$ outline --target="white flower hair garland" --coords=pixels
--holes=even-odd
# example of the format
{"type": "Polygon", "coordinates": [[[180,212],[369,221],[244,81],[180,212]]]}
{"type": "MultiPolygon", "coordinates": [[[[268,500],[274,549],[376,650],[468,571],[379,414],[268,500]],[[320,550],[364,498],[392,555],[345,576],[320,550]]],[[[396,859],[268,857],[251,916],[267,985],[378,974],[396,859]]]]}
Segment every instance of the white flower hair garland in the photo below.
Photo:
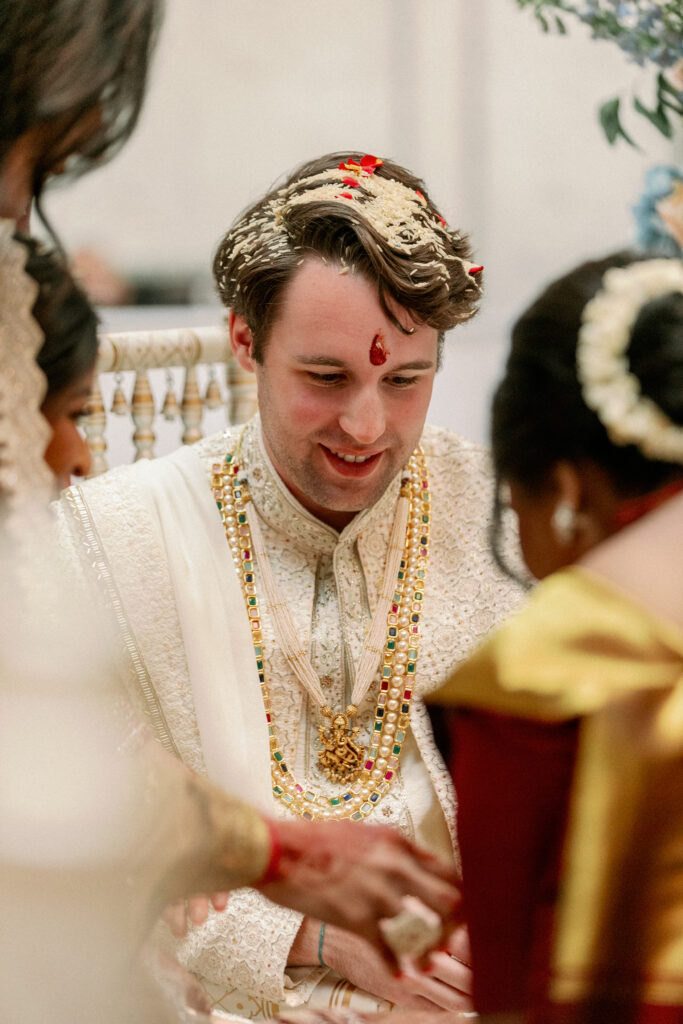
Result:
{"type": "Polygon", "coordinates": [[[654,299],[675,292],[683,292],[683,262],[675,259],[656,259],[638,262],[623,268],[611,268],[604,275],[601,289],[584,307],[577,345],[577,371],[586,404],[597,413],[611,440],[618,445],[635,444],[647,458],[668,462],[683,463],[683,427],[673,422],[656,403],[643,394],[638,378],[630,371],[627,353],[633,327],[642,307],[654,299]]]}

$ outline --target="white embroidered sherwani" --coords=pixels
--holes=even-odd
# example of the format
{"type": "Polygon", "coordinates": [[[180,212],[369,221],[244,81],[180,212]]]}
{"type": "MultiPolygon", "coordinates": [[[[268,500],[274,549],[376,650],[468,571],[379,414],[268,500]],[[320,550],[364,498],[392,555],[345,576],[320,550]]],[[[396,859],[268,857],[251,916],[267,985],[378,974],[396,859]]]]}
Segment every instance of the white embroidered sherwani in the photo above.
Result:
{"type": "MultiPolygon", "coordinates": [[[[289,812],[272,797],[266,727],[246,613],[229,549],[210,487],[211,466],[236,446],[238,427],[154,462],[122,468],[65,493],[59,514],[66,544],[74,545],[73,556],[97,576],[118,627],[132,698],[155,725],[161,740],[195,769],[277,816],[289,812]]],[[[455,803],[450,780],[435,748],[420,695],[442,685],[453,668],[518,601],[518,591],[493,567],[486,533],[492,486],[486,450],[441,429],[427,427],[423,439],[432,495],[430,557],[421,624],[420,658],[411,714],[411,726],[391,788],[367,820],[387,824],[445,856],[456,856],[455,803]]],[[[258,417],[243,430],[241,458],[275,578],[332,707],[347,706],[363,644],[377,600],[400,483],[398,476],[375,505],[357,515],[341,534],[317,520],[296,501],[277,476],[264,451],[258,417]]],[[[179,944],[179,959],[204,980],[226,1009],[237,1009],[251,1020],[272,1014],[277,1004],[306,1002],[326,972],[321,968],[286,970],[288,953],[302,920],[297,913],[274,906],[251,889],[234,892],[227,907],[179,944]]],[[[340,786],[328,782],[317,767],[319,712],[293,675],[279,649],[267,608],[261,596],[262,621],[268,685],[281,749],[299,782],[332,797],[340,786]]],[[[367,747],[377,700],[377,687],[373,683],[358,712],[359,741],[367,747]]]]}

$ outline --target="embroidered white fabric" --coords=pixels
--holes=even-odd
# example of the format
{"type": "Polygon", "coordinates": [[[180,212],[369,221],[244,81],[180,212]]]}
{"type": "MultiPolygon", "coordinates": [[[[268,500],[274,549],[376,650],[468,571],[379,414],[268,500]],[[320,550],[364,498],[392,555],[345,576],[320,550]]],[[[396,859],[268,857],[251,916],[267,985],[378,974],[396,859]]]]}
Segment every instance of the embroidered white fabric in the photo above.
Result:
{"type": "MultiPolygon", "coordinates": [[[[450,779],[434,746],[421,695],[441,685],[452,668],[517,603],[519,592],[493,566],[487,539],[487,513],[491,503],[491,481],[486,450],[439,428],[426,428],[422,443],[428,462],[432,495],[431,557],[422,618],[417,694],[413,701],[412,728],[394,784],[369,820],[389,824],[444,854],[455,851],[455,801],[450,779]]],[[[258,418],[246,426],[242,442],[243,462],[271,563],[300,635],[309,639],[311,658],[333,707],[346,703],[381,579],[399,483],[397,478],[374,507],[359,514],[340,535],[314,518],[295,501],[272,468],[262,447],[258,418]]],[[[129,594],[127,616],[135,622],[138,601],[147,629],[158,632],[145,667],[158,693],[169,732],[180,755],[194,770],[205,771],[181,635],[164,553],[141,509],[139,495],[129,485],[131,471],[139,483],[145,469],[138,466],[108,473],[82,490],[101,531],[120,538],[121,560],[113,567],[121,591],[129,594]]],[[[280,1003],[294,1005],[306,1002],[325,971],[319,968],[286,972],[287,957],[302,918],[293,912],[274,906],[251,889],[232,894],[225,914],[214,914],[175,948],[183,964],[207,981],[219,1008],[263,1020],[280,1003]]],[[[339,789],[317,770],[317,716],[278,652],[266,611],[262,618],[268,661],[268,681],[281,749],[299,780],[331,796],[339,789]]],[[[235,428],[195,445],[209,479],[210,469],[235,442],[235,428]]],[[[367,743],[377,697],[373,687],[359,710],[360,740],[367,743]]],[[[68,491],[58,511],[63,530],[76,536],[78,516],[68,491]]],[[[78,541],[84,563],[95,561],[81,537],[78,541]]],[[[131,690],[143,712],[146,708],[135,685],[131,690]]],[[[272,807],[273,814],[286,813],[279,802],[272,807]]]]}
{"type": "Polygon", "coordinates": [[[5,505],[3,527],[3,535],[11,537],[13,545],[23,546],[30,541],[33,529],[44,527],[44,511],[52,486],[52,477],[43,459],[43,454],[49,438],[49,427],[38,411],[45,392],[45,380],[34,359],[43,341],[42,333],[31,313],[38,286],[24,271],[27,254],[25,247],[13,239],[14,223],[0,218],[0,502],[5,505]]]}

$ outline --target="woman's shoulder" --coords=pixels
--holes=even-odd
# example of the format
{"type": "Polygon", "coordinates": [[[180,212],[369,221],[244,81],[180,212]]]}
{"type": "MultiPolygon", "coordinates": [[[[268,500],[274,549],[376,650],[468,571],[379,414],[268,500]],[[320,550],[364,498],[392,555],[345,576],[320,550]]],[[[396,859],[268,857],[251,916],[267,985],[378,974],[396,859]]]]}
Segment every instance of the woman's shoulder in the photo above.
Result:
{"type": "Polygon", "coordinates": [[[640,604],[654,615],[660,616],[683,630],[683,494],[678,494],[630,526],[622,530],[586,554],[580,562],[596,576],[603,579],[640,604]]]}

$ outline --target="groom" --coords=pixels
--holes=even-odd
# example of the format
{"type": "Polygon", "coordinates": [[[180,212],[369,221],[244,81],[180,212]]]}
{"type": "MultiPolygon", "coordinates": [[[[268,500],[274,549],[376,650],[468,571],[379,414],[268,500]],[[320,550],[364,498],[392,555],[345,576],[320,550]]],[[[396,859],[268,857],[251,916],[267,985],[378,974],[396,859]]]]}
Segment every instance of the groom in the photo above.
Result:
{"type": "MultiPolygon", "coordinates": [[[[472,264],[467,240],[443,220],[421,181],[396,163],[346,152],[306,163],[239,217],[219,246],[213,270],[222,300],[230,310],[231,346],[240,365],[256,374],[260,417],[154,463],[138,463],[66,492],[59,516],[85,572],[94,574],[114,613],[129,690],[165,745],[194,769],[272,813],[320,819],[347,818],[386,823],[457,863],[454,795],[432,739],[421,699],[512,606],[517,594],[494,568],[487,547],[487,518],[491,489],[486,451],[444,430],[423,426],[446,331],[475,314],[482,268],[472,264]]],[[[340,983],[350,1006],[467,1007],[470,983],[462,934],[449,950],[434,955],[430,975],[396,980],[363,940],[267,902],[247,888],[184,940],[178,954],[224,1008],[259,1018],[282,1006],[329,1001],[340,983]]]]}

